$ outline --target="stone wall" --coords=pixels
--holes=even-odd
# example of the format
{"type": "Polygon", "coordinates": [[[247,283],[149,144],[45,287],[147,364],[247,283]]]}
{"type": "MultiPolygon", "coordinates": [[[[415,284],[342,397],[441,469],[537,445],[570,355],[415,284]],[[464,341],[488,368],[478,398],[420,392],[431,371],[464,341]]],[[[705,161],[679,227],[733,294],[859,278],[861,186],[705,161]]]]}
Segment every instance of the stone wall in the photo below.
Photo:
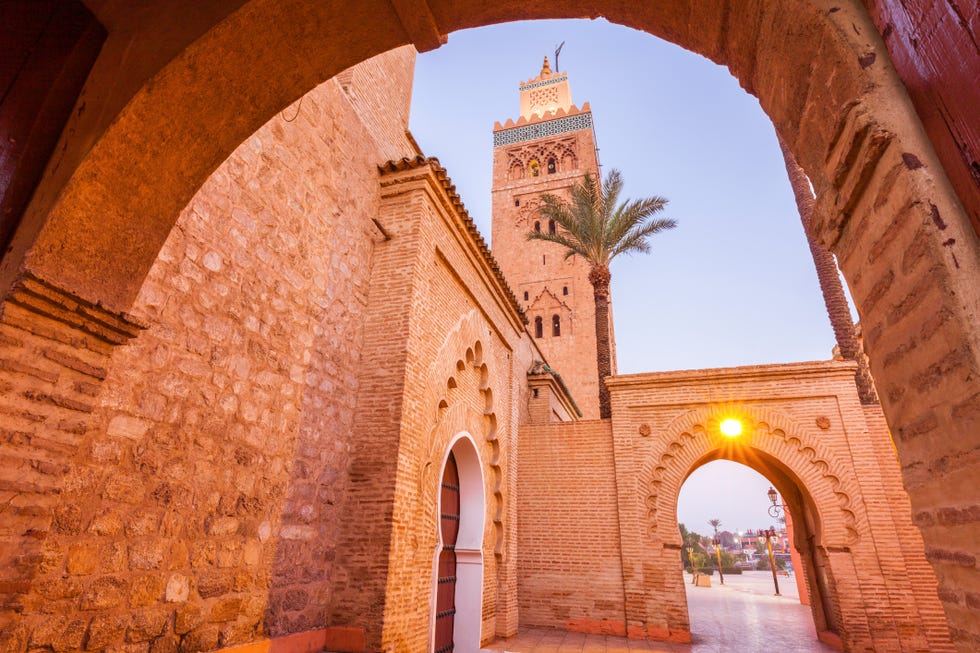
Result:
{"type": "MultiPolygon", "coordinates": [[[[60,427],[73,442],[52,443],[66,474],[60,498],[45,503],[56,514],[50,529],[35,526],[40,543],[35,575],[7,632],[11,648],[70,650],[123,646],[132,651],[206,650],[327,625],[349,468],[350,435],[359,385],[365,316],[374,248],[383,239],[371,220],[378,212],[377,162],[413,152],[405,133],[415,52],[409,47],[377,57],[312,91],[249,138],[216,170],[184,210],[141,289],[133,314],[150,328],[114,353],[107,369],[55,344],[38,360],[39,372],[78,395],[68,408],[93,405],[90,422],[60,418],[60,427]],[[58,361],[72,377],[46,370],[58,361]]],[[[6,475],[27,484],[46,472],[26,460],[4,464],[6,475]]],[[[8,313],[3,344],[10,349],[30,340],[8,313]]]]}
{"type": "Polygon", "coordinates": [[[417,157],[405,131],[414,53],[409,47],[365,62],[305,96],[248,139],[209,179],[182,213],[125,322],[34,280],[5,311],[2,346],[14,355],[36,351],[38,366],[5,364],[5,388],[23,395],[4,412],[42,426],[6,438],[27,452],[5,468],[5,497],[16,515],[7,542],[34,542],[31,551],[4,546],[7,568],[21,575],[3,587],[20,613],[5,612],[5,649],[66,650],[113,648],[154,652],[211,650],[276,637],[302,648],[425,650],[430,632],[438,524],[436,499],[441,465],[454,438],[465,431],[476,443],[484,481],[483,585],[476,616],[483,641],[517,631],[516,424],[528,418],[527,370],[541,355],[524,330],[524,316],[438,162],[417,157]],[[84,313],[90,338],[36,317],[39,309],[65,320],[84,313]],[[378,163],[390,157],[404,162],[379,170],[378,163]],[[41,394],[25,378],[49,384],[41,394]]]}

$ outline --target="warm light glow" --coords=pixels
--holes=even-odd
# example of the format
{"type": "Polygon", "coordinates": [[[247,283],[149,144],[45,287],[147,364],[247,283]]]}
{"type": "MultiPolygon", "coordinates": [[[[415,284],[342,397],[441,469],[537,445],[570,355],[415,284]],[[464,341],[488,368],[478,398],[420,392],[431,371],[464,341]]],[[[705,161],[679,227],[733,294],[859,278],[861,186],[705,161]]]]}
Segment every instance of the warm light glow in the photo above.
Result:
{"type": "Polygon", "coordinates": [[[729,437],[735,437],[741,435],[742,431],[742,423],[737,419],[729,418],[722,421],[719,426],[721,433],[729,437]]]}

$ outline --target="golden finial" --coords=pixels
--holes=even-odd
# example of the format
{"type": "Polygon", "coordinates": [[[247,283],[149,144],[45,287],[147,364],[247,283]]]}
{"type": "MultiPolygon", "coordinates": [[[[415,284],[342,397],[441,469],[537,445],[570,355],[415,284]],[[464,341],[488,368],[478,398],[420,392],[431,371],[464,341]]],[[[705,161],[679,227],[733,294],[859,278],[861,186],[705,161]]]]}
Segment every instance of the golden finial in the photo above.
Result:
{"type": "Polygon", "coordinates": [[[541,76],[544,76],[546,74],[550,75],[552,72],[549,65],[549,61],[547,56],[544,57],[543,66],[541,72],[541,76]]]}

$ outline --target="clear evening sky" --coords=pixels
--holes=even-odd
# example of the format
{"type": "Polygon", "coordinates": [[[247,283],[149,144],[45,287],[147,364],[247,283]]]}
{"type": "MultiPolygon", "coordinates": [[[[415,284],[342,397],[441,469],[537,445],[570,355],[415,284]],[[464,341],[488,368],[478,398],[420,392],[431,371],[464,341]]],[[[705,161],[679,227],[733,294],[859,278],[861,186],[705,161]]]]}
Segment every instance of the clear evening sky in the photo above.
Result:
{"type": "MultiPolygon", "coordinates": [[[[660,195],[670,199],[664,216],[676,219],[678,228],[655,237],[651,254],[620,259],[613,263],[613,304],[619,373],[628,373],[829,359],[834,340],[772,125],[755,98],[745,93],[725,68],[650,35],[603,21],[527,21],[452,33],[446,46],[417,57],[410,128],[426,155],[439,157],[485,238],[489,240],[491,223],[490,198],[493,123],[519,116],[518,84],[539,74],[543,57],[548,55],[554,70],[554,48],[564,40],[558,66],[568,72],[574,103],[591,103],[602,169],[618,168],[626,179],[625,197],[660,195]]],[[[719,460],[696,471],[682,489],[677,517],[695,531],[708,532],[707,520],[718,516],[726,529],[768,527],[772,522],[766,511],[769,482],[749,468],[719,460]]]]}

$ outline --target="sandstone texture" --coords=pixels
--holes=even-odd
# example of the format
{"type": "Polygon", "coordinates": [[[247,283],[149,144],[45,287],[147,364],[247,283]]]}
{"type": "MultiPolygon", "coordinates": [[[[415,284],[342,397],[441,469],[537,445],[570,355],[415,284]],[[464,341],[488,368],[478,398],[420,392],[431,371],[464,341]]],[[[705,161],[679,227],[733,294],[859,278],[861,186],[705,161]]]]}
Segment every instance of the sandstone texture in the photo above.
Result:
{"type": "MultiPolygon", "coordinates": [[[[687,616],[669,571],[676,562],[671,519],[678,479],[702,457],[716,455],[704,389],[726,390],[734,401],[769,396],[756,412],[747,409],[765,465],[788,498],[797,487],[798,533],[819,535],[812,566],[828,570],[827,605],[814,605],[815,619],[856,648],[947,650],[936,592],[958,651],[980,647],[978,544],[980,445],[980,248],[970,112],[976,92],[947,63],[976,61],[962,2],[801,3],[794,0],[627,3],[579,0],[560,3],[249,0],[212,5],[171,0],[129,11],[127,3],[89,3],[110,32],[0,267],[0,643],[8,651],[199,651],[276,640],[295,649],[426,651],[437,531],[435,489],[452,439],[464,431],[477,447],[486,500],[482,563],[481,639],[513,634],[522,622],[683,640],[687,616]],[[567,394],[552,376],[527,381],[533,362],[549,358],[524,329],[523,290],[514,298],[437,162],[423,158],[406,130],[414,51],[436,48],[452,30],[511,19],[598,16],[664,37],[727,67],[762,106],[812,182],[817,198],[810,234],[834,253],[853,293],[884,415],[861,407],[836,366],[810,388],[769,397],[772,369],[742,387],[723,373],[621,380],[612,421],[560,422],[575,416],[567,394]],[[603,510],[586,520],[569,587],[592,583],[608,598],[589,603],[572,592],[548,615],[530,598],[546,589],[531,560],[548,570],[537,541],[570,547],[561,532],[534,534],[520,518],[522,487],[545,497],[558,488],[620,513],[619,547],[603,510]],[[540,488],[528,459],[550,464],[554,487],[540,488]],[[569,471],[594,458],[596,465],[574,486],[569,471]],[[603,564],[584,572],[586,553],[603,564]]],[[[560,308],[541,304],[540,317],[560,308]]]]}

